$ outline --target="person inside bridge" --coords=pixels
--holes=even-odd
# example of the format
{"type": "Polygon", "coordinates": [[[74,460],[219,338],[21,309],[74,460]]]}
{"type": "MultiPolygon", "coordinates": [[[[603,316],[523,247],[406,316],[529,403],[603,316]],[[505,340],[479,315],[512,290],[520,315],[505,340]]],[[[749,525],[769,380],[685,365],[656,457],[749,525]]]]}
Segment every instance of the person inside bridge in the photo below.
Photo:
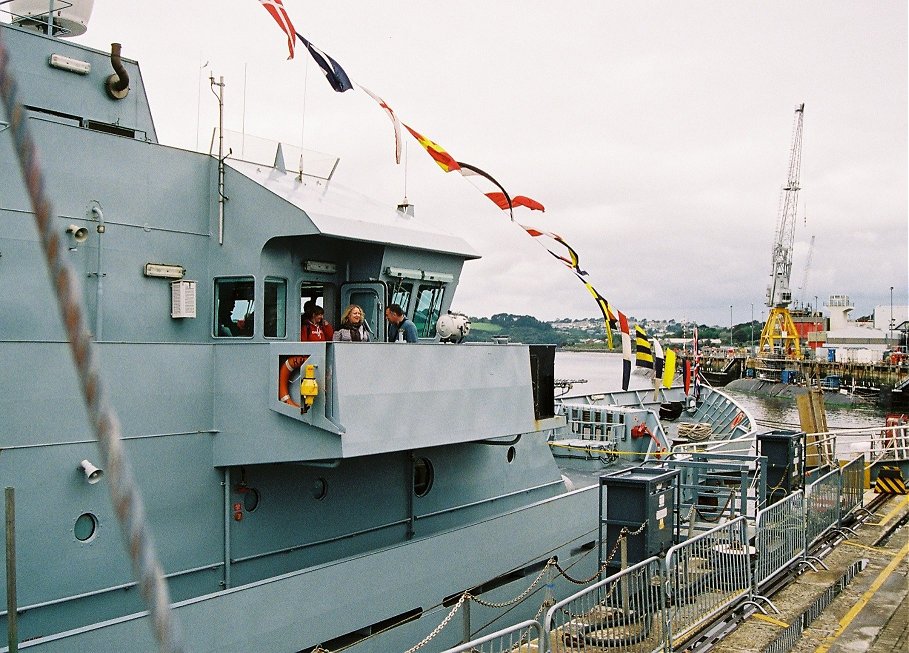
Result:
{"type": "Polygon", "coordinates": [[[355,304],[351,304],[343,311],[341,323],[340,327],[334,332],[333,341],[341,341],[366,342],[370,340],[370,332],[365,322],[362,308],[355,304]]]}
{"type": "Polygon", "coordinates": [[[388,342],[401,342],[414,343],[418,341],[418,337],[416,328],[413,322],[406,317],[403,310],[399,304],[390,304],[386,309],[385,314],[386,318],[389,323],[388,338],[388,342]]]}
{"type": "Polygon", "coordinates": [[[333,327],[324,318],[324,308],[309,300],[304,306],[304,312],[302,316],[301,341],[333,341],[334,331],[333,327]]]}

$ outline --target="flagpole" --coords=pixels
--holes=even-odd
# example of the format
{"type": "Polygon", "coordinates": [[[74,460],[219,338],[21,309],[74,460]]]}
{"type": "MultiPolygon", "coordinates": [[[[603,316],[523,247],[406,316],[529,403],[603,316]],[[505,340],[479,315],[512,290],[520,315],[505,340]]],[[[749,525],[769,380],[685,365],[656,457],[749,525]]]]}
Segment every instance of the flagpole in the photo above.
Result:
{"type": "Polygon", "coordinates": [[[408,164],[408,142],[404,142],[404,171],[403,186],[405,202],[407,201],[407,186],[408,164]]]}
{"type": "Polygon", "coordinates": [[[305,113],[308,84],[308,75],[309,63],[308,59],[304,59],[304,75],[303,96],[301,112],[301,159],[300,166],[302,175],[302,150],[304,149],[305,135],[305,113]]]}
{"type": "Polygon", "coordinates": [[[245,154],[245,116],[246,110],[247,88],[247,62],[244,62],[243,98],[241,122],[241,158],[243,158],[245,154]]]}

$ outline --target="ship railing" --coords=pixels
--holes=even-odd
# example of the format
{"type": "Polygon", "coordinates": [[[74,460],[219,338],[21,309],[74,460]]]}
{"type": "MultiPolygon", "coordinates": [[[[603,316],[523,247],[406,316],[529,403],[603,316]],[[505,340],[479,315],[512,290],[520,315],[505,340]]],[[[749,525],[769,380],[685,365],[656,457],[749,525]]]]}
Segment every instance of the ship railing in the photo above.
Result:
{"type": "Polygon", "coordinates": [[[665,627],[666,622],[663,575],[663,559],[652,557],[604,579],[558,602],[549,609],[543,622],[543,631],[547,638],[551,653],[564,653],[582,650],[608,650],[621,652],[650,653],[664,650],[666,642],[665,627]]]}
{"type": "Polygon", "coordinates": [[[442,653],[536,653],[545,649],[540,647],[544,633],[540,623],[533,620],[528,620],[512,626],[495,632],[480,638],[475,639],[452,648],[447,649],[442,653]]]}
{"type": "Polygon", "coordinates": [[[864,457],[867,466],[873,466],[880,462],[909,460],[909,426],[902,424],[883,427],[869,427],[853,429],[844,429],[813,434],[808,434],[808,449],[806,453],[806,466],[822,468],[835,466],[843,461],[850,461],[860,456],[864,457]]]}
{"type": "Polygon", "coordinates": [[[571,434],[585,440],[612,441],[616,440],[616,431],[624,431],[625,425],[624,414],[615,411],[614,407],[588,404],[562,404],[557,407],[557,411],[565,415],[568,429],[571,434]]]}
{"type": "Polygon", "coordinates": [[[676,457],[684,457],[699,453],[710,453],[710,452],[741,455],[754,455],[756,447],[753,432],[738,437],[719,441],[709,440],[698,442],[683,443],[673,445],[672,450],[676,457]]]}
{"type": "Polygon", "coordinates": [[[746,516],[754,519],[764,503],[766,494],[767,458],[763,456],[740,455],[715,452],[710,454],[696,453],[685,459],[675,458],[666,462],[670,469],[679,469],[678,492],[678,508],[680,517],[688,521],[688,538],[693,537],[696,531],[706,531],[723,520],[730,520],[738,516],[746,516]]]}

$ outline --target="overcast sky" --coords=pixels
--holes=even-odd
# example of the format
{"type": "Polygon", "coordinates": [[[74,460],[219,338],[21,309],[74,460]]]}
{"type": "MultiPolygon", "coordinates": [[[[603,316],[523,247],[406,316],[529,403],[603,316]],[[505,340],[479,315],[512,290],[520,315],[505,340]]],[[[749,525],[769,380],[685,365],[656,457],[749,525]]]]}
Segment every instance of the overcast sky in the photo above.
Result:
{"type": "MultiPolygon", "coordinates": [[[[907,4],[905,0],[767,2],[546,2],[284,1],[298,31],[337,60],[353,80],[383,97],[403,121],[444,147],[456,158],[489,171],[513,194],[527,195],[545,204],[546,213],[515,210],[519,222],[562,235],[578,252],[594,286],[619,309],[638,318],[683,319],[722,325],[738,323],[762,316],[782,186],[786,180],[795,106],[805,102],[801,184],[791,284],[794,296],[810,304],[831,294],[849,294],[860,316],[880,305],[907,304],[907,112],[907,4]],[[805,280],[810,237],[816,240],[805,280]]],[[[257,0],[127,3],[97,0],[88,33],[76,40],[106,50],[111,40],[123,43],[123,56],[140,61],[161,142],[183,148],[206,147],[218,114],[206,78],[225,76],[225,127],[340,156],[334,180],[392,206],[408,195],[417,217],[464,237],[484,258],[466,264],[454,308],[479,317],[503,311],[549,319],[597,315],[597,307],[578,280],[458,173],[444,174],[412,138],[406,136],[408,166],[394,164],[392,123],[362,91],[333,92],[302,46],[289,62],[285,38],[257,0]]]]}

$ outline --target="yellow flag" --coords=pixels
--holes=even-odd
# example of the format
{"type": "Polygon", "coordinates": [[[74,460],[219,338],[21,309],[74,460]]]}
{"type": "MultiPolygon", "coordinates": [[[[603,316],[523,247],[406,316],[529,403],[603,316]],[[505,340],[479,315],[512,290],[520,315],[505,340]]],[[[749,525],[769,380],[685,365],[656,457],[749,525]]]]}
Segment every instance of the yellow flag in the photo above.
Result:
{"type": "Polygon", "coordinates": [[[662,379],[664,388],[670,388],[675,377],[676,355],[672,349],[667,349],[665,353],[665,360],[662,379]]]}

